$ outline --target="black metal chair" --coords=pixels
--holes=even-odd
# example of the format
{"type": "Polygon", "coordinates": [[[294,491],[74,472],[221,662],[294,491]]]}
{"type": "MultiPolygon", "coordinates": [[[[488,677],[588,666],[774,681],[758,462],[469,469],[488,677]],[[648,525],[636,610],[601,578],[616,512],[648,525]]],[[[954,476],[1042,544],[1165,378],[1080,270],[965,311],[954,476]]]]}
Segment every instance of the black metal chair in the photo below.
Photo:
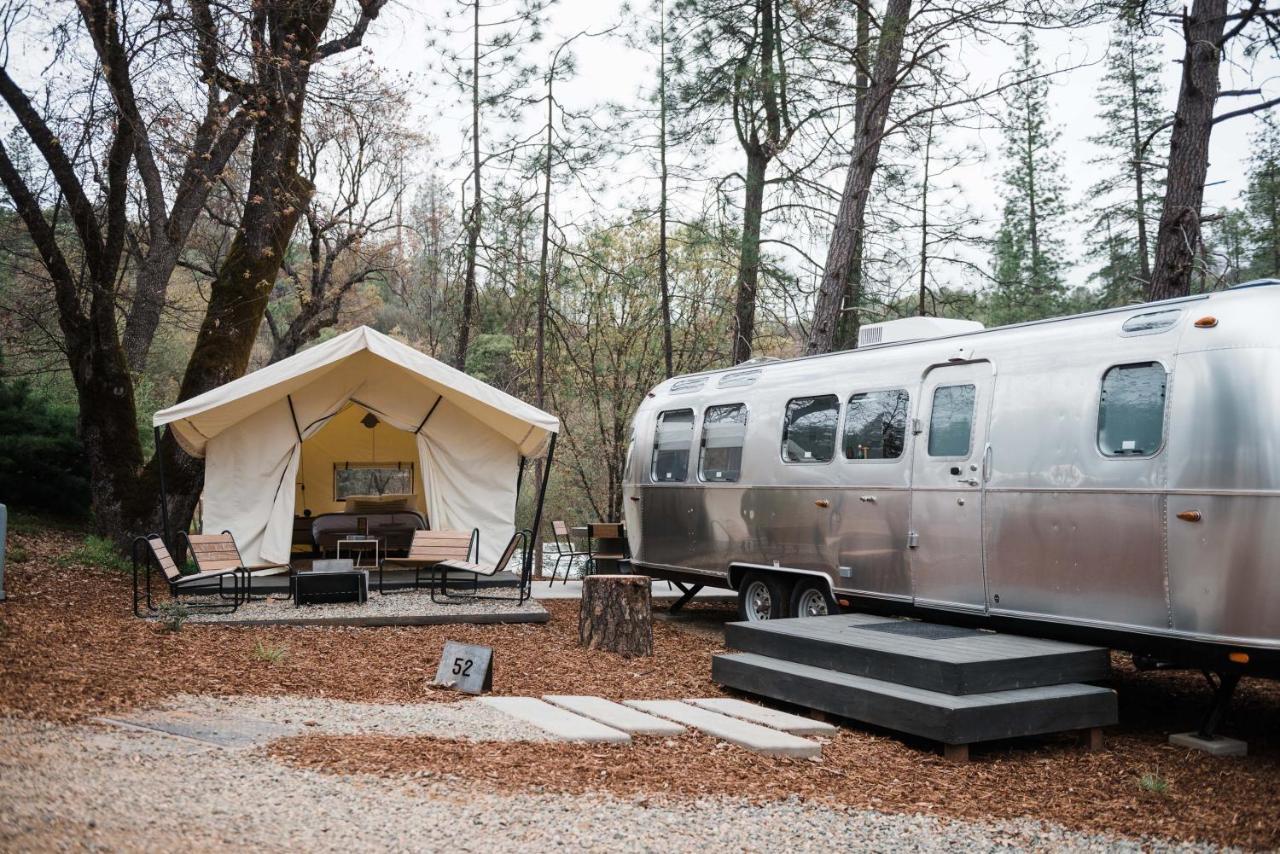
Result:
{"type": "Polygon", "coordinates": [[[569,571],[572,567],[574,558],[589,555],[587,550],[575,548],[572,541],[570,529],[564,521],[552,521],[553,538],[557,553],[554,560],[549,586],[553,584],[561,562],[567,559],[569,563],[562,583],[568,584],[569,571]]]}
{"type": "Polygon", "coordinates": [[[133,610],[136,617],[144,617],[140,610],[139,568],[143,569],[145,576],[145,606],[151,613],[159,610],[152,600],[151,576],[154,569],[159,568],[165,577],[171,596],[177,601],[180,595],[199,596],[217,595],[222,602],[186,603],[186,608],[214,613],[232,613],[247,599],[247,573],[239,566],[208,570],[184,575],[172,557],[160,535],[154,533],[134,539],[131,549],[133,580],[133,610]],[[225,583],[228,578],[232,581],[232,588],[228,594],[225,583]],[[219,582],[216,589],[211,588],[208,583],[215,579],[219,582]]]}
{"type": "Polygon", "coordinates": [[[446,560],[435,565],[436,572],[432,579],[431,592],[432,600],[439,604],[459,604],[467,599],[499,600],[510,601],[510,597],[494,596],[479,595],[479,580],[481,576],[492,577],[505,570],[515,555],[517,547],[521,547],[521,570],[517,582],[519,589],[518,604],[522,604],[532,596],[532,530],[518,530],[512,536],[502,554],[494,564],[484,564],[458,560],[446,560]],[[471,593],[461,598],[448,592],[448,575],[450,571],[471,573],[473,577],[471,593]]]}

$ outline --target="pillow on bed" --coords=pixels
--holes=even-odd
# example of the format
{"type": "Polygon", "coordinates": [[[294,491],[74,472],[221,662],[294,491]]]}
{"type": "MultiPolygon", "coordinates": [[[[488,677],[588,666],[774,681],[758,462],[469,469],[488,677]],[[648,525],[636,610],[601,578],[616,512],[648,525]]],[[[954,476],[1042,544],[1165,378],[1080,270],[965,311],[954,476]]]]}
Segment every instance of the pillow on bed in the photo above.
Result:
{"type": "Polygon", "coordinates": [[[366,514],[387,513],[408,510],[411,496],[402,494],[398,495],[366,496],[348,497],[345,501],[345,513],[366,514]]]}

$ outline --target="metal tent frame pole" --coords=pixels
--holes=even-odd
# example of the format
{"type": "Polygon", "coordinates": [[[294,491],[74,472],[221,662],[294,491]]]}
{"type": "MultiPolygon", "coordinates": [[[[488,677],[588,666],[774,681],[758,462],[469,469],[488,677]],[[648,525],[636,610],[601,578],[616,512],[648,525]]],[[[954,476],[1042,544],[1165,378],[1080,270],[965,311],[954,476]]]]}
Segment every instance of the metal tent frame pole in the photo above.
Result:
{"type": "Polygon", "coordinates": [[[541,522],[547,488],[556,444],[557,434],[552,433],[546,456],[539,488],[539,493],[534,515],[531,534],[524,562],[524,579],[531,587],[532,581],[533,550],[541,547],[541,522]]]}
{"type": "Polygon", "coordinates": [[[164,465],[164,455],[161,447],[162,433],[162,428],[156,425],[153,429],[155,440],[155,450],[158,467],[160,486],[160,505],[163,535],[165,546],[173,553],[173,546],[168,512],[167,489],[164,465]]]}

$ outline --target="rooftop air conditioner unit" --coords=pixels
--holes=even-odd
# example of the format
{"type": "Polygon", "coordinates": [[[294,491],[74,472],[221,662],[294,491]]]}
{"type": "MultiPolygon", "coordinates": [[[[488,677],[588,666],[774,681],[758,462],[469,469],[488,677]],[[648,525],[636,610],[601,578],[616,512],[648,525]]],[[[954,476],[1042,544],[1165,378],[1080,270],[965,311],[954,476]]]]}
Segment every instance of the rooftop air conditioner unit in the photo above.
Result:
{"type": "Polygon", "coordinates": [[[858,347],[945,337],[984,330],[983,324],[973,321],[947,318],[927,317],[910,317],[880,323],[863,325],[859,330],[858,347]]]}

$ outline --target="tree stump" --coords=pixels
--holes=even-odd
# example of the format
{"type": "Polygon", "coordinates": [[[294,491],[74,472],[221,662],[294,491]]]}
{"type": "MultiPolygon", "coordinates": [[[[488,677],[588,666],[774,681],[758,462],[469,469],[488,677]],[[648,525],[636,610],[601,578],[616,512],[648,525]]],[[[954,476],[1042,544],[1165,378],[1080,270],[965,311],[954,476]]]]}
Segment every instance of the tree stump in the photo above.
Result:
{"type": "Polygon", "coordinates": [[[651,579],[646,575],[592,575],[584,578],[579,620],[580,643],[585,647],[615,652],[627,657],[652,656],[651,579]]]}

